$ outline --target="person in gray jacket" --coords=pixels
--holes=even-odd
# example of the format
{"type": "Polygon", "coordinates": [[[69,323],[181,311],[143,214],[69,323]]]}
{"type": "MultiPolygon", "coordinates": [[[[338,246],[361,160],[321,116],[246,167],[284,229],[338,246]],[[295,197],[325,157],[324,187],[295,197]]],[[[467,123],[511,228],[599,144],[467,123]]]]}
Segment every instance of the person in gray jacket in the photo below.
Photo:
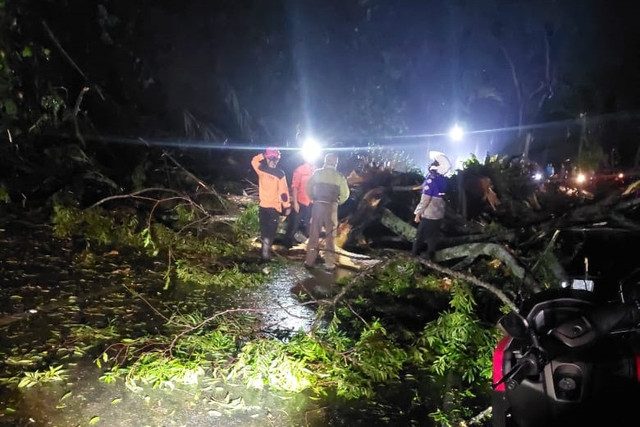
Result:
{"type": "Polygon", "coordinates": [[[309,235],[305,263],[305,267],[312,268],[315,264],[319,250],[318,246],[321,229],[325,228],[325,242],[324,253],[326,270],[331,271],[335,269],[336,254],[335,241],[338,223],[337,208],[349,198],[350,192],[346,179],[336,168],[338,164],[338,156],[333,153],[327,153],[324,159],[324,166],[313,173],[307,184],[306,189],[313,202],[311,214],[309,235]]]}

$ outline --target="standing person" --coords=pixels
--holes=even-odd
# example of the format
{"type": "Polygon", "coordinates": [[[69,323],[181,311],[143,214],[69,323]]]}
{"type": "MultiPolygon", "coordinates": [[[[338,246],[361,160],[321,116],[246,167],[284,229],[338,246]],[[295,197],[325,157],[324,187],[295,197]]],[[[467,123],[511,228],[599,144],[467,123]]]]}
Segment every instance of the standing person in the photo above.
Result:
{"type": "Polygon", "coordinates": [[[324,166],[313,173],[307,184],[306,189],[313,202],[311,212],[310,231],[305,262],[305,267],[310,268],[314,266],[318,253],[319,237],[323,226],[325,230],[325,269],[330,271],[335,269],[335,262],[336,258],[335,243],[338,221],[337,212],[338,206],[346,201],[349,197],[350,191],[345,177],[337,171],[338,157],[333,153],[328,153],[324,159],[324,166]]]}
{"type": "Polygon", "coordinates": [[[429,173],[423,183],[421,199],[414,212],[414,221],[419,224],[415,239],[413,243],[412,252],[412,256],[418,256],[425,242],[427,246],[427,258],[432,259],[438,244],[440,237],[440,229],[442,220],[445,214],[446,203],[444,197],[447,187],[447,181],[444,175],[450,169],[451,164],[447,157],[439,153],[429,167],[429,173]]]}
{"type": "Polygon", "coordinates": [[[296,234],[301,228],[306,239],[309,235],[309,225],[311,213],[311,207],[312,201],[307,192],[306,187],[307,183],[311,177],[315,168],[309,160],[305,159],[304,163],[299,166],[293,171],[291,189],[292,211],[288,218],[287,228],[284,240],[284,245],[288,248],[292,246],[296,234]]]}
{"type": "Polygon", "coordinates": [[[253,157],[250,164],[258,175],[259,201],[259,219],[261,239],[261,258],[266,261],[270,259],[270,251],[277,231],[280,215],[289,215],[290,211],[290,205],[288,185],[284,171],[277,167],[281,155],[279,150],[271,147],[266,149],[264,153],[260,153],[253,157]]]}

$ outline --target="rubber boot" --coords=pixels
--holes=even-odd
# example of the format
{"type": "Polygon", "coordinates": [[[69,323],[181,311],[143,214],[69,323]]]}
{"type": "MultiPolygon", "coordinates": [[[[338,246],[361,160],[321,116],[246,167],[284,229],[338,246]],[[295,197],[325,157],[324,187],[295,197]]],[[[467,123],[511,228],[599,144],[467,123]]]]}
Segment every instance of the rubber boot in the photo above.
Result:
{"type": "Polygon", "coordinates": [[[262,242],[261,252],[261,256],[263,261],[268,261],[270,260],[271,240],[272,239],[264,238],[262,242]]]}

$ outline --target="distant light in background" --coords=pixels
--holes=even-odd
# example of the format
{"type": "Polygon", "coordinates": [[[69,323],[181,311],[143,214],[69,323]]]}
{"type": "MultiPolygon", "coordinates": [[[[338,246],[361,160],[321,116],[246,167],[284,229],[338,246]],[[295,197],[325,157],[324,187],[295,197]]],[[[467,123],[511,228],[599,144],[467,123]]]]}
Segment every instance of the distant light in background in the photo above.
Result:
{"type": "Polygon", "coordinates": [[[303,158],[307,162],[312,163],[320,158],[322,153],[323,147],[315,138],[310,137],[305,139],[301,149],[303,158]]]}
{"type": "Polygon", "coordinates": [[[457,124],[450,129],[449,134],[450,139],[454,141],[460,141],[463,139],[464,133],[463,129],[457,124]]]}
{"type": "Polygon", "coordinates": [[[584,173],[579,173],[576,178],[576,182],[579,184],[583,184],[586,180],[586,177],[584,173]]]}
{"type": "Polygon", "coordinates": [[[538,181],[542,180],[543,176],[542,173],[539,172],[534,174],[533,179],[536,181],[538,181]]]}

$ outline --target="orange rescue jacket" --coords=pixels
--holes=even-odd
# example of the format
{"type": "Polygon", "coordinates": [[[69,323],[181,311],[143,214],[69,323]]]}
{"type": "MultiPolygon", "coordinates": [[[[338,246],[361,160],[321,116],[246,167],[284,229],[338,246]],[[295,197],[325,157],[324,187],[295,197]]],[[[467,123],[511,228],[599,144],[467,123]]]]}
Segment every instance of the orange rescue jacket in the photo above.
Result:
{"type": "Polygon", "coordinates": [[[312,201],[307,193],[306,188],[307,183],[311,177],[313,173],[314,169],[310,164],[305,162],[305,163],[299,166],[294,170],[292,178],[292,191],[297,191],[297,199],[299,204],[306,206],[308,206],[312,201]]]}
{"type": "Polygon", "coordinates": [[[290,208],[290,203],[288,186],[285,174],[280,168],[271,168],[267,165],[263,154],[261,153],[252,158],[251,164],[258,176],[259,196],[259,206],[265,208],[273,208],[282,213],[283,210],[290,208]]]}

